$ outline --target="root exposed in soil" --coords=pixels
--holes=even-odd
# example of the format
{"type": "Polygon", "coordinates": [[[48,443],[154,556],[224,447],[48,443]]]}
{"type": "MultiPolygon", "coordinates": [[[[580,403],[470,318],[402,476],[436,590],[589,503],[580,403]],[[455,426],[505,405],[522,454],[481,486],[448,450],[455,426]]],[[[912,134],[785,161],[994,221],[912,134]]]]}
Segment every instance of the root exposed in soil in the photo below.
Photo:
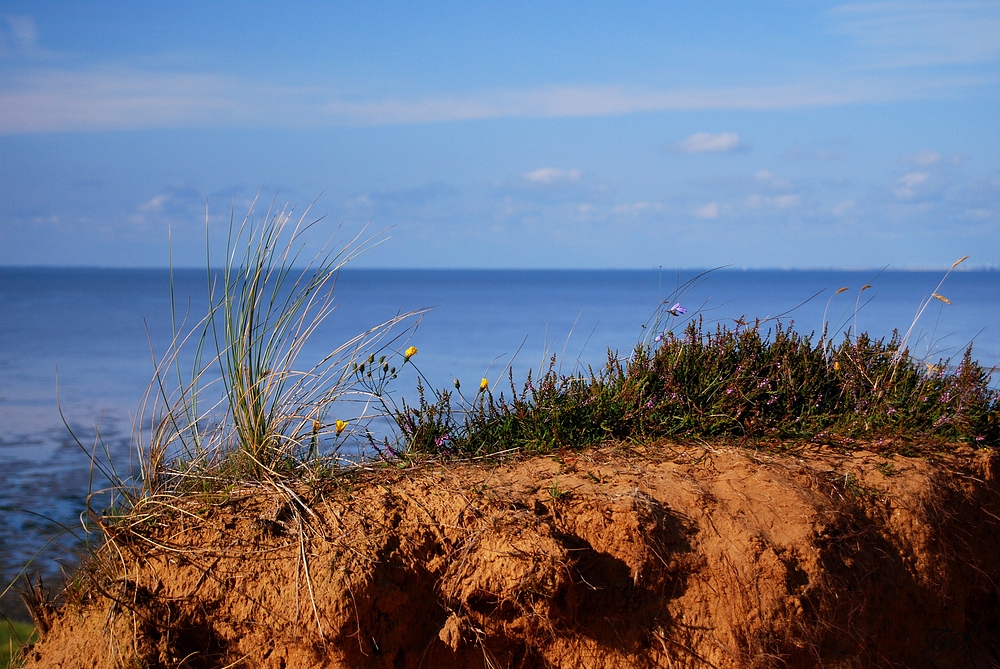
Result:
{"type": "Polygon", "coordinates": [[[514,667],[987,667],[1000,664],[1000,459],[987,453],[915,458],[812,450],[807,454],[766,454],[751,451],[663,445],[654,457],[632,450],[606,449],[487,465],[447,464],[359,475],[349,484],[292,491],[276,486],[239,489],[222,498],[191,496],[165,504],[149,501],[149,515],[108,527],[109,542],[67,592],[67,604],[47,618],[50,628],[28,653],[29,667],[355,667],[359,668],[514,667]]]}

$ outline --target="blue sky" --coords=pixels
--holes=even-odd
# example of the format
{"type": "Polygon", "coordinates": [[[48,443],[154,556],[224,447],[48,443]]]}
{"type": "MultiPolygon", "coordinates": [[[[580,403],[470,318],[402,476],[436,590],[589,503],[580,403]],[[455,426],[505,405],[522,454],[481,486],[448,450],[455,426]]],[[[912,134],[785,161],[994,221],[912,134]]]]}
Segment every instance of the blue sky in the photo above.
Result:
{"type": "Polygon", "coordinates": [[[0,11],[0,265],[165,266],[170,230],[176,265],[202,266],[206,204],[214,239],[223,232],[233,209],[242,214],[259,191],[266,204],[275,198],[323,220],[311,230],[318,243],[335,234],[346,240],[363,228],[388,238],[354,262],[369,267],[550,267],[597,268],[708,267],[944,267],[969,254],[968,266],[1000,266],[1000,2],[409,3],[282,3],[7,2],[0,11]]]}

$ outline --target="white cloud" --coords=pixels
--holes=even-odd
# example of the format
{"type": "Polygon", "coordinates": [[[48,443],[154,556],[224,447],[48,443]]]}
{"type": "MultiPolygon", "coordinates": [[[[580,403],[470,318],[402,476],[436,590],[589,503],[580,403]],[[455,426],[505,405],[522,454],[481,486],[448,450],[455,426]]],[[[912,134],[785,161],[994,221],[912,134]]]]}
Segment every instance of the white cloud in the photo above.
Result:
{"type": "Polygon", "coordinates": [[[936,164],[941,160],[942,156],[936,152],[928,150],[924,150],[919,153],[913,158],[913,162],[918,165],[924,166],[928,166],[936,164]]]}
{"type": "Polygon", "coordinates": [[[774,196],[764,196],[757,194],[750,195],[746,202],[746,207],[755,209],[771,207],[781,209],[787,209],[795,207],[799,205],[801,201],[799,196],[795,194],[789,194],[774,196]]]}
{"type": "Polygon", "coordinates": [[[791,183],[784,179],[778,177],[768,170],[761,170],[755,174],[755,178],[759,181],[773,188],[780,189],[787,189],[791,187],[791,183]]]}
{"type": "Polygon", "coordinates": [[[164,213],[165,205],[170,199],[170,195],[166,194],[161,194],[151,198],[147,201],[138,205],[133,214],[129,216],[128,221],[134,225],[144,225],[159,218],[164,213]]]}
{"type": "Polygon", "coordinates": [[[800,198],[798,195],[790,194],[788,195],[784,195],[776,196],[772,199],[775,206],[780,209],[785,209],[795,207],[800,204],[800,198]]]}
{"type": "Polygon", "coordinates": [[[29,54],[37,48],[38,32],[34,19],[28,16],[7,15],[3,17],[3,24],[0,24],[0,55],[11,54],[29,54]]]}
{"type": "MultiPolygon", "coordinates": [[[[771,110],[812,108],[859,103],[876,103],[954,95],[955,88],[966,88],[994,82],[995,77],[907,78],[889,82],[875,79],[814,82],[773,86],[711,89],[641,89],[612,86],[569,87],[557,86],[539,89],[473,91],[461,94],[412,98],[346,99],[339,89],[318,85],[298,86],[250,80],[222,74],[137,69],[112,63],[80,69],[22,68],[5,75],[0,83],[3,112],[0,116],[0,134],[180,127],[225,127],[256,126],[303,127],[357,125],[370,126],[502,118],[554,118],[612,116],[654,111],[744,110],[771,110]]],[[[687,150],[733,150],[739,147],[736,133],[698,133],[687,150]]]]}
{"type": "Polygon", "coordinates": [[[370,208],[374,206],[374,202],[368,194],[362,194],[355,197],[348,199],[344,204],[345,207],[349,209],[364,208],[370,208]]]}
{"type": "MultiPolygon", "coordinates": [[[[496,118],[554,118],[612,116],[655,111],[744,110],[767,110],[821,107],[864,101],[879,102],[895,99],[900,93],[881,83],[839,82],[826,81],[821,87],[813,83],[771,86],[712,89],[678,89],[662,90],[612,86],[571,87],[559,86],[537,89],[476,91],[461,95],[407,99],[396,98],[362,101],[331,100],[321,108],[330,119],[367,125],[431,122],[496,118]]],[[[937,87],[923,82],[921,89],[909,91],[904,96],[917,95],[923,99],[937,87]]]]}
{"type": "Polygon", "coordinates": [[[843,158],[843,154],[839,151],[825,149],[809,150],[797,147],[791,149],[784,154],[784,158],[791,160],[798,160],[809,159],[821,161],[828,161],[839,160],[843,158]]]}
{"type": "Polygon", "coordinates": [[[711,202],[697,209],[693,212],[695,217],[703,219],[716,219],[719,215],[719,205],[715,202],[711,202]]]}
{"type": "Polygon", "coordinates": [[[655,202],[642,201],[633,203],[615,206],[612,210],[612,214],[621,215],[638,216],[646,212],[653,211],[662,211],[664,208],[662,204],[655,202]]]}
{"type": "Polygon", "coordinates": [[[162,192],[137,205],[127,219],[134,228],[151,225],[179,225],[186,226],[204,221],[206,197],[200,190],[185,186],[176,185],[167,188],[162,192]]]}
{"type": "Polygon", "coordinates": [[[677,150],[686,153],[729,153],[739,151],[742,147],[738,133],[721,133],[715,134],[704,132],[699,132],[688,137],[677,145],[677,150]]]}
{"type": "Polygon", "coordinates": [[[542,184],[555,184],[560,183],[565,184],[578,182],[582,173],[578,170],[564,170],[556,168],[541,168],[525,174],[524,178],[532,182],[542,184]]]}
{"type": "Polygon", "coordinates": [[[971,0],[963,2],[878,2],[847,4],[833,9],[832,16],[841,22],[842,30],[857,39],[859,43],[872,49],[870,57],[878,67],[891,68],[986,62],[995,61],[1000,54],[1000,3],[971,0]]]}
{"type": "Polygon", "coordinates": [[[162,211],[164,205],[170,198],[170,196],[166,194],[162,194],[154,197],[137,207],[138,211],[143,213],[158,212],[162,211]]]}
{"type": "Polygon", "coordinates": [[[988,220],[994,217],[993,212],[988,209],[969,209],[965,210],[965,217],[972,220],[988,220]]]}
{"type": "Polygon", "coordinates": [[[59,225],[60,219],[58,215],[53,214],[49,216],[44,216],[34,217],[31,221],[36,225],[59,225]]]}
{"type": "MultiPolygon", "coordinates": [[[[61,131],[93,131],[187,126],[238,125],[278,110],[277,103],[272,110],[264,103],[254,110],[251,99],[256,95],[265,100],[272,99],[259,90],[241,88],[238,82],[210,74],[158,73],[121,69],[107,69],[84,72],[33,69],[10,78],[0,86],[0,97],[3,101],[3,112],[0,116],[0,133],[15,133],[61,131]]],[[[289,113],[294,114],[294,105],[288,105],[289,113]]]]}
{"type": "Polygon", "coordinates": [[[895,194],[899,199],[910,199],[914,197],[917,187],[927,182],[930,176],[928,173],[918,172],[911,172],[899,178],[896,183],[895,194]]]}
{"type": "Polygon", "coordinates": [[[847,200],[841,202],[834,207],[831,213],[835,216],[842,216],[855,209],[857,203],[853,200],[847,200]]]}

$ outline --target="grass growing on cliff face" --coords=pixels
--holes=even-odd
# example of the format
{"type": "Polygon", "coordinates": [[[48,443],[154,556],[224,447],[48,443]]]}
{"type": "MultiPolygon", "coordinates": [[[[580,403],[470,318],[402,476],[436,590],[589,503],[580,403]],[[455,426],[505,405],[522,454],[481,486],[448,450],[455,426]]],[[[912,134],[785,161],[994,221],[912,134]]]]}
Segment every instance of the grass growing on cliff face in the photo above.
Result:
{"type": "Polygon", "coordinates": [[[542,452],[595,445],[611,440],[630,440],[731,438],[745,441],[782,439],[841,443],[851,440],[886,440],[897,445],[918,442],[965,442],[975,446],[1000,445],[1000,394],[990,388],[991,372],[973,360],[971,346],[954,365],[951,360],[923,361],[911,356],[898,333],[887,339],[874,339],[863,333],[833,343],[825,332],[819,337],[804,335],[776,323],[744,323],[707,329],[700,318],[691,319],[679,333],[659,326],[686,311],[671,299],[664,302],[655,319],[658,327],[625,359],[610,352],[604,368],[574,375],[557,374],[555,357],[547,370],[518,387],[510,376],[508,393],[494,394],[487,386],[470,401],[449,391],[419,388],[418,402],[394,413],[401,437],[393,452],[477,456],[505,451],[542,452]]]}
{"type": "Polygon", "coordinates": [[[22,645],[37,638],[33,624],[16,621],[0,620],[0,669],[23,666],[23,657],[20,651],[22,645]]]}

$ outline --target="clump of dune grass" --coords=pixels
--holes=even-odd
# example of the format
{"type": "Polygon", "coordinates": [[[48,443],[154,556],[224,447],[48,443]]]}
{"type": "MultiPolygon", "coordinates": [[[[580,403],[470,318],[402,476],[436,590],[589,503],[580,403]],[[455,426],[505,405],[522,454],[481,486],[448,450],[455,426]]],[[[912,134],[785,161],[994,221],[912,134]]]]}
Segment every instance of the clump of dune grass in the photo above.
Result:
{"type": "Polygon", "coordinates": [[[373,419],[369,394],[354,381],[357,362],[370,355],[392,356],[405,333],[396,328],[420,312],[401,314],[331,347],[319,361],[302,361],[304,346],[335,310],[334,290],[339,269],[375,242],[357,237],[336,247],[328,243],[312,256],[304,257],[307,236],[317,222],[307,222],[308,211],[294,219],[291,210],[271,208],[259,217],[252,206],[242,222],[230,221],[224,266],[218,272],[208,266],[208,313],[190,327],[174,308],[175,334],[171,345],[157,365],[154,381],[143,403],[136,439],[142,446],[139,487],[146,493],[203,485],[214,487],[235,481],[255,481],[310,474],[334,467],[344,439],[373,419]]]}
{"type": "MultiPolygon", "coordinates": [[[[885,448],[911,448],[913,444],[962,442],[981,447],[1000,445],[1000,393],[990,387],[992,369],[985,369],[973,358],[971,345],[958,360],[929,360],[912,356],[906,344],[915,328],[879,340],[850,328],[836,344],[825,329],[819,336],[801,334],[777,321],[737,321],[734,326],[706,327],[703,318],[687,312],[674,295],[661,303],[632,354],[624,358],[611,351],[603,368],[570,375],[558,374],[555,360],[520,386],[509,376],[507,393],[494,394],[487,384],[471,400],[454,391],[419,388],[417,401],[393,413],[401,437],[392,452],[476,456],[508,451],[537,452],[582,448],[612,440],[703,439],[733,439],[745,443],[784,440],[846,444],[861,440],[886,444],[885,448]]],[[[940,283],[930,299],[942,300],[940,283]]],[[[927,306],[923,301],[913,325],[927,306]]]]}

